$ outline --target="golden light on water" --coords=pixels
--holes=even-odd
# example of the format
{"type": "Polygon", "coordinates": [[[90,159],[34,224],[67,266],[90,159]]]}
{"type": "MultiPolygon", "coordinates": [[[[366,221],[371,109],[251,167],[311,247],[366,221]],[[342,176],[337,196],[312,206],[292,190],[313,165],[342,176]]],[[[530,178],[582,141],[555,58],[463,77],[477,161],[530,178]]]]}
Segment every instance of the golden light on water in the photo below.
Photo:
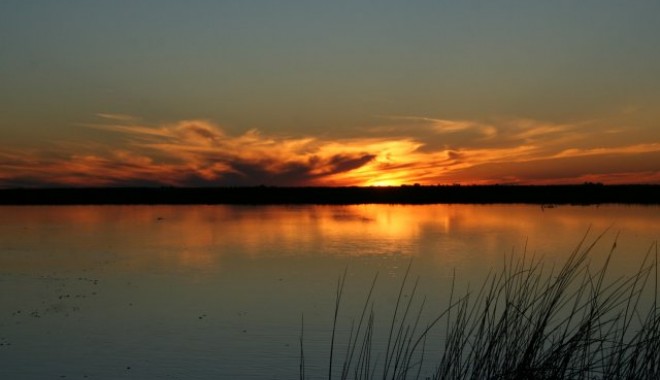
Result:
{"type": "Polygon", "coordinates": [[[66,246],[38,259],[29,254],[15,255],[11,250],[0,259],[3,268],[18,270],[34,265],[45,270],[92,267],[98,261],[132,271],[149,271],[159,267],[169,270],[203,269],[207,267],[224,268],[233,260],[253,260],[265,255],[296,255],[300,256],[331,255],[343,256],[416,255],[423,246],[429,255],[443,255],[449,252],[462,252],[476,235],[489,248],[489,255],[500,257],[514,249],[518,251],[525,243],[542,253],[546,247],[539,242],[549,240],[548,236],[573,236],[562,243],[566,249],[558,253],[569,253],[572,247],[591,225],[592,231],[605,231],[615,221],[622,234],[621,243],[631,244],[640,235],[653,236],[658,214],[656,207],[624,208],[608,205],[597,208],[561,207],[545,210],[537,206],[515,205],[437,205],[415,206],[377,205],[354,205],[350,206],[261,207],[219,206],[178,207],[174,206],[126,206],[39,208],[5,209],[0,218],[6,247],[22,247],[29,251],[38,251],[43,246],[58,246],[65,230],[68,241],[66,246]],[[37,224],[42,229],[38,239],[34,239],[34,231],[23,227],[37,224]],[[499,238],[503,230],[514,240],[507,242],[499,238]],[[470,238],[457,239],[453,236],[467,233],[470,238]],[[513,247],[511,241],[521,244],[513,247]],[[61,227],[52,228],[55,222],[61,227]]]}

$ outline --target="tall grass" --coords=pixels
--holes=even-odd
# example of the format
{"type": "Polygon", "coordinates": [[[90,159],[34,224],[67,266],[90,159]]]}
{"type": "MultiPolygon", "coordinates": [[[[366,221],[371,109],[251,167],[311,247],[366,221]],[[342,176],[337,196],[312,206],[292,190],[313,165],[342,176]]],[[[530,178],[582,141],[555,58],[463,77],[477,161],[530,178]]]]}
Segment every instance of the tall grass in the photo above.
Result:
{"type": "MultiPolygon", "coordinates": [[[[391,318],[384,352],[374,353],[375,316],[372,295],[376,282],[375,277],[366,296],[361,316],[351,326],[340,373],[335,371],[335,335],[346,275],[340,277],[337,290],[328,368],[328,379],[643,379],[660,379],[660,315],[657,302],[658,279],[657,242],[650,248],[636,273],[625,277],[610,279],[606,276],[616,244],[616,239],[603,265],[594,270],[589,262],[590,253],[602,235],[587,244],[584,237],[560,268],[546,268],[541,260],[525,257],[509,259],[500,271],[491,273],[479,288],[466,290],[462,295],[455,295],[455,275],[448,306],[435,318],[423,325],[420,320],[426,300],[414,301],[418,281],[409,281],[410,265],[402,281],[391,318]],[[424,350],[429,339],[440,339],[444,343],[442,351],[431,356],[424,350]],[[642,302],[642,294],[652,298],[653,302],[642,302]],[[407,288],[409,293],[407,300],[402,296],[407,288]]],[[[301,331],[300,379],[305,379],[303,336],[301,331]]]]}

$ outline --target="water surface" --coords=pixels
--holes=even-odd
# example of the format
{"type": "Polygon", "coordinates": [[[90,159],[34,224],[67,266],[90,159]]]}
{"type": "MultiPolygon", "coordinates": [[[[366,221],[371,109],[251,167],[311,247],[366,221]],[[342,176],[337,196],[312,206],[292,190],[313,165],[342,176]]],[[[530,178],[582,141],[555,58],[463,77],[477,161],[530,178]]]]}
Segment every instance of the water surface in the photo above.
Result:
{"type": "Polygon", "coordinates": [[[493,268],[499,268],[507,257],[524,254],[559,264],[589,231],[588,241],[607,230],[594,251],[593,262],[600,262],[617,240],[612,277],[634,271],[660,233],[660,208],[635,206],[563,207],[547,208],[525,205],[427,205],[423,206],[361,205],[357,206],[128,206],[0,207],[0,378],[27,379],[57,378],[136,379],[162,378],[185,379],[224,378],[284,379],[297,377],[301,318],[304,313],[306,360],[309,374],[324,376],[327,360],[337,278],[347,269],[347,283],[339,321],[344,333],[361,307],[372,278],[378,273],[375,301],[376,314],[385,321],[390,317],[396,294],[408,264],[412,261],[412,278],[420,277],[419,294],[428,297],[424,318],[430,320],[445,306],[454,272],[459,286],[480,283],[493,268]]]}

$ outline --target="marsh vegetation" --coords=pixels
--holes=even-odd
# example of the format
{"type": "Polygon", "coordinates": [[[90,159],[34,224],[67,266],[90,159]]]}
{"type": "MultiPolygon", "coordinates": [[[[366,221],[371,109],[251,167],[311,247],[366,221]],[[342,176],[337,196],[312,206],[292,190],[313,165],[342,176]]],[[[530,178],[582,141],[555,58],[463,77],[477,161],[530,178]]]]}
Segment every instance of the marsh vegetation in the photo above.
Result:
{"type": "MultiPolygon", "coordinates": [[[[510,257],[499,271],[492,272],[479,287],[470,288],[458,294],[455,288],[455,275],[448,305],[436,318],[429,321],[420,321],[426,300],[416,294],[418,280],[409,279],[410,266],[404,277],[391,316],[376,315],[372,295],[377,282],[377,275],[367,292],[362,311],[351,324],[347,341],[339,342],[336,337],[338,317],[341,312],[346,280],[346,272],[338,281],[328,361],[328,378],[353,379],[653,379],[660,378],[660,315],[657,302],[658,280],[657,243],[650,247],[636,272],[626,276],[611,277],[607,273],[616,249],[616,239],[603,263],[595,267],[591,262],[592,251],[602,236],[590,241],[585,237],[560,267],[549,267],[540,259],[526,256],[510,257]],[[376,352],[374,341],[377,317],[388,318],[387,340],[383,352],[376,352]],[[441,339],[441,351],[432,354],[425,349],[429,341],[441,339]]],[[[304,325],[300,338],[300,379],[306,379],[304,325]]]]}

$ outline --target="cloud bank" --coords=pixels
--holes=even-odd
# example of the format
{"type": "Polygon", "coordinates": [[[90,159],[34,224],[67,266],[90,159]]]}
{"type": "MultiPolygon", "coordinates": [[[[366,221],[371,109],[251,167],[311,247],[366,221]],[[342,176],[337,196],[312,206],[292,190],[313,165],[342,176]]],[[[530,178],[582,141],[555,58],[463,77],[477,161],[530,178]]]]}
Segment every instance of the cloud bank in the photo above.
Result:
{"type": "Polygon", "coordinates": [[[660,143],[603,144],[600,136],[607,132],[589,123],[556,124],[524,119],[497,120],[493,122],[436,119],[421,117],[389,117],[389,125],[363,131],[362,137],[331,139],[312,136],[297,137],[268,135],[253,130],[233,136],[214,123],[203,120],[185,120],[165,125],[145,125],[131,115],[97,114],[104,122],[88,126],[122,137],[120,144],[96,141],[62,142],[46,147],[28,149],[0,148],[0,187],[74,186],[249,186],[264,185],[287,186],[357,186],[410,184],[563,183],[579,183],[587,181],[610,183],[660,183],[660,143]]]}

